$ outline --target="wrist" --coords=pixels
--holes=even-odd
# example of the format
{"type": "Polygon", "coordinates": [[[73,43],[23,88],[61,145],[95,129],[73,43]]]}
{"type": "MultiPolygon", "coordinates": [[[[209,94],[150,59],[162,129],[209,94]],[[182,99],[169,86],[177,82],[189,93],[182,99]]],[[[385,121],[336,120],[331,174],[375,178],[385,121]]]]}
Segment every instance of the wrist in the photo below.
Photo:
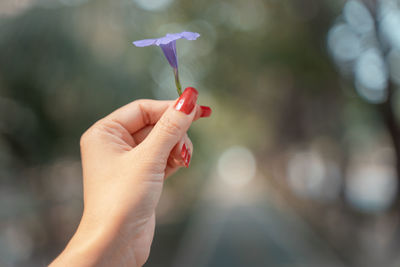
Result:
{"type": "Polygon", "coordinates": [[[114,226],[107,226],[103,223],[98,223],[88,220],[86,220],[84,215],[78,228],[78,229],[63,252],[59,256],[50,266],[129,266],[138,267],[133,252],[129,250],[128,244],[123,244],[118,236],[118,229],[114,226]]]}

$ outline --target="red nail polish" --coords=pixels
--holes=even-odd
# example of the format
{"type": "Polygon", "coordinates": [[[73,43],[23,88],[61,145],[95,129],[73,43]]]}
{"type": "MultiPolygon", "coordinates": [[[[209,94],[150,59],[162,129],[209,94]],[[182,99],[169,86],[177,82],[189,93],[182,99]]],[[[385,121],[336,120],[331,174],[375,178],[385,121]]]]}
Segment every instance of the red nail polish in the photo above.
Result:
{"type": "Polygon", "coordinates": [[[186,156],[185,163],[185,167],[188,168],[189,166],[190,161],[191,157],[191,154],[189,149],[188,148],[187,158],[186,156]]]}
{"type": "Polygon", "coordinates": [[[181,154],[182,161],[185,163],[187,155],[187,149],[185,144],[183,144],[181,154]]]}
{"type": "Polygon", "coordinates": [[[197,100],[198,95],[198,91],[193,87],[189,87],[184,90],[184,91],[174,106],[176,110],[183,112],[187,114],[190,114],[194,108],[197,100]]]}
{"type": "Polygon", "coordinates": [[[212,111],[212,109],[210,107],[206,106],[200,106],[201,110],[200,118],[201,117],[209,117],[211,115],[212,111]]]}

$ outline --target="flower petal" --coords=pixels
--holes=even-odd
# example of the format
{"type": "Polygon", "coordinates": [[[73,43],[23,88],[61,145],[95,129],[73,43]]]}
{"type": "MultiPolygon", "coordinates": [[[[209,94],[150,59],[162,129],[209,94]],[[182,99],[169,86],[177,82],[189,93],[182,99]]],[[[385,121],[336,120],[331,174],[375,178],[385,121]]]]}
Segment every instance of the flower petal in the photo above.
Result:
{"type": "Polygon", "coordinates": [[[145,40],[134,41],[133,44],[138,47],[144,47],[148,46],[155,45],[155,44],[157,40],[158,39],[143,39],[145,40]]]}
{"type": "Polygon", "coordinates": [[[161,45],[165,45],[172,42],[183,38],[189,40],[196,40],[200,35],[199,33],[193,32],[182,32],[180,33],[170,33],[166,34],[166,36],[158,38],[152,39],[147,39],[133,42],[134,45],[138,47],[142,47],[146,46],[155,45],[159,46],[161,45]]]}
{"type": "Polygon", "coordinates": [[[178,69],[178,63],[176,49],[176,42],[175,40],[171,42],[166,44],[161,44],[160,46],[164,54],[172,68],[177,69],[178,69]]]}
{"type": "Polygon", "coordinates": [[[200,34],[196,32],[182,32],[181,34],[183,38],[184,38],[188,40],[196,40],[199,36],[200,38],[200,34]]]}

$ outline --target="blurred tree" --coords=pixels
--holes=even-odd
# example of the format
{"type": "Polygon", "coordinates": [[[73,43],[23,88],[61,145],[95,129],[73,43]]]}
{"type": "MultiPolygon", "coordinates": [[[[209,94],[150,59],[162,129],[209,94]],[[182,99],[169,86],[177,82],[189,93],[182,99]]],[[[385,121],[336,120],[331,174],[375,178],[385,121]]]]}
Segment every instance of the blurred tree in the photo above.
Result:
{"type": "MultiPolygon", "coordinates": [[[[343,76],[353,80],[357,93],[366,101],[374,105],[383,123],[386,127],[391,137],[396,157],[396,166],[398,179],[397,186],[397,192],[400,192],[400,131],[395,112],[396,99],[395,95],[397,91],[398,84],[396,84],[397,71],[397,67],[400,61],[396,56],[400,47],[398,29],[400,17],[398,2],[390,0],[386,1],[372,0],[357,1],[353,0],[347,2],[344,6],[342,14],[329,32],[328,41],[329,48],[333,58],[337,64],[343,76]]],[[[398,194],[393,206],[398,209],[400,202],[400,195],[398,194]]]]}

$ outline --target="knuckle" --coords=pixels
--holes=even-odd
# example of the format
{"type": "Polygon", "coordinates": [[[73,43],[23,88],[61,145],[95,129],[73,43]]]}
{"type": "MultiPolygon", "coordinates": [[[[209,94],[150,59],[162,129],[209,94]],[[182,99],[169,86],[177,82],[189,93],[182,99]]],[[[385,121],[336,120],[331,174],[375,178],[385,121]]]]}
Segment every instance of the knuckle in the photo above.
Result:
{"type": "Polygon", "coordinates": [[[193,152],[194,147],[192,142],[188,135],[186,134],[184,141],[186,145],[187,145],[190,150],[191,151],[193,152]]]}
{"type": "Polygon", "coordinates": [[[148,103],[148,100],[146,99],[136,99],[138,100],[134,100],[132,103],[133,105],[137,105],[138,106],[146,104],[147,101],[148,103]]]}
{"type": "Polygon", "coordinates": [[[92,140],[96,139],[100,132],[99,123],[97,122],[88,129],[83,133],[80,139],[80,147],[82,148],[88,146],[91,141],[92,140]]]}
{"type": "Polygon", "coordinates": [[[151,124],[151,116],[148,112],[144,111],[146,110],[145,106],[147,102],[148,104],[148,100],[145,100],[141,99],[143,100],[138,100],[134,101],[137,103],[134,103],[138,106],[142,116],[143,123],[144,125],[148,125],[151,124]]]}
{"type": "Polygon", "coordinates": [[[192,143],[190,141],[189,148],[192,154],[194,151],[194,147],[192,143]]]}
{"type": "Polygon", "coordinates": [[[89,133],[90,132],[90,128],[87,130],[81,135],[80,140],[80,147],[83,148],[81,147],[86,147],[89,133]]]}

